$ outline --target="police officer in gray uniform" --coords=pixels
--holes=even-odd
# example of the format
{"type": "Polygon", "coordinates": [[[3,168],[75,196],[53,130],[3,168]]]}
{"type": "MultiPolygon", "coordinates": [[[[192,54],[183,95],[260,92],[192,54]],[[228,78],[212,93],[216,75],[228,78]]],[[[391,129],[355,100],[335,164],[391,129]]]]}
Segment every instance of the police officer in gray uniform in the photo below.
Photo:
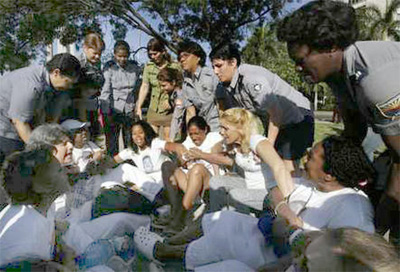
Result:
{"type": "Polygon", "coordinates": [[[130,52],[130,48],[127,42],[121,40],[116,42],[114,48],[114,59],[105,64],[104,71],[105,82],[101,91],[100,102],[103,113],[106,114],[106,123],[107,128],[105,132],[106,138],[106,144],[110,155],[114,155],[118,153],[118,140],[119,132],[122,128],[123,139],[125,147],[129,146],[132,140],[131,127],[135,105],[135,101],[134,97],[136,88],[137,87],[141,70],[135,62],[128,60],[130,52]]]}
{"type": "Polygon", "coordinates": [[[178,45],[178,58],[184,71],[184,80],[182,90],[182,94],[186,111],[186,121],[190,120],[195,115],[203,117],[209,126],[211,131],[219,131],[219,114],[216,99],[216,92],[219,81],[213,72],[211,68],[205,66],[206,54],[199,44],[192,41],[184,41],[178,45]]]}
{"type": "MultiPolygon", "coordinates": [[[[63,91],[69,90],[77,80],[80,70],[80,63],[75,57],[67,53],[55,55],[46,65],[46,67],[34,65],[16,70],[9,73],[0,78],[0,152],[4,156],[10,154],[14,151],[23,149],[24,145],[28,140],[32,130],[36,126],[46,122],[46,111],[49,107],[48,103],[56,103],[55,97],[63,91]]],[[[52,116],[53,120],[58,118],[52,116]]]]}
{"type": "Polygon", "coordinates": [[[214,72],[225,87],[224,91],[218,93],[218,99],[223,102],[219,105],[225,109],[231,107],[242,107],[247,109],[258,115],[265,123],[267,118],[269,120],[267,136],[285,162],[287,169],[292,172],[297,170],[298,164],[294,162],[302,157],[307,148],[311,146],[313,142],[314,124],[313,114],[310,108],[310,101],[286,82],[279,77],[263,67],[245,64],[241,64],[241,58],[237,47],[231,44],[226,44],[212,50],[210,56],[214,68],[214,72]]]}
{"type": "Polygon", "coordinates": [[[354,9],[349,5],[334,1],[314,1],[307,4],[282,21],[278,29],[278,39],[286,41],[290,56],[296,63],[297,70],[302,73],[307,81],[314,82],[319,82],[323,81],[329,84],[339,103],[339,108],[345,124],[344,134],[361,142],[367,131],[367,124],[371,125],[374,131],[380,134],[393,155],[393,162],[390,181],[387,187],[386,193],[381,200],[377,213],[377,231],[386,232],[387,228],[381,226],[380,221],[397,221],[391,231],[392,236],[400,246],[399,227],[400,179],[400,43],[385,41],[376,41],[356,42],[359,33],[354,9]],[[393,220],[393,214],[397,217],[393,220]]]}

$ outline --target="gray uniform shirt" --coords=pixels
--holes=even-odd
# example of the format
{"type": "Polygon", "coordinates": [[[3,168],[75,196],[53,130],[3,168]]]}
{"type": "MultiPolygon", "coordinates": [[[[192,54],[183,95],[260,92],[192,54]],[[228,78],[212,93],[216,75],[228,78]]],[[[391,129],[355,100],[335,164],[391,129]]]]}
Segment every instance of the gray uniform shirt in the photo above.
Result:
{"type": "Polygon", "coordinates": [[[277,75],[262,67],[247,64],[243,64],[238,67],[230,84],[218,98],[223,99],[227,107],[243,107],[262,117],[268,115],[271,121],[279,127],[283,127],[290,124],[296,124],[303,121],[305,114],[312,115],[310,108],[310,101],[277,75]]]}
{"type": "Polygon", "coordinates": [[[101,106],[103,111],[106,112],[110,109],[120,113],[124,112],[128,113],[133,111],[135,103],[134,94],[138,79],[139,79],[140,69],[134,62],[129,61],[124,68],[120,66],[113,60],[108,62],[107,62],[104,68],[104,74],[105,82],[102,89],[100,99],[101,106]]]}
{"type": "Polygon", "coordinates": [[[363,42],[357,42],[344,50],[344,64],[345,82],[341,82],[331,83],[330,85],[341,106],[351,109],[358,109],[372,127],[375,132],[386,135],[400,135],[400,43],[396,42],[380,41],[367,41],[363,42]]]}
{"type": "Polygon", "coordinates": [[[46,93],[50,94],[55,91],[50,86],[49,74],[44,66],[33,66],[22,68],[9,73],[0,78],[0,136],[10,139],[21,140],[14,126],[11,121],[13,119],[17,119],[22,122],[30,123],[34,126],[43,123],[45,120],[46,93]]]}
{"type": "Polygon", "coordinates": [[[185,75],[183,85],[182,91],[183,97],[185,101],[185,108],[192,106],[196,107],[197,114],[205,119],[210,127],[210,131],[219,131],[219,115],[216,100],[216,91],[219,81],[213,72],[211,68],[205,67],[198,67],[196,71],[193,76],[185,75]]]}

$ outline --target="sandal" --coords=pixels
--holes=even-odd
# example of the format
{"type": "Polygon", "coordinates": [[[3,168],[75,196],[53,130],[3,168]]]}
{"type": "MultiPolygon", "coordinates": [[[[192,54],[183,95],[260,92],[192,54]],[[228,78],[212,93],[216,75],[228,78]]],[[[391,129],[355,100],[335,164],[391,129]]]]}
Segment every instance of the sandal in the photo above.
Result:
{"type": "Polygon", "coordinates": [[[134,242],[138,251],[140,251],[146,258],[155,263],[159,265],[164,265],[164,264],[157,260],[154,256],[154,249],[157,242],[163,243],[164,239],[165,238],[163,238],[157,234],[148,230],[148,229],[144,227],[140,227],[135,231],[134,238],[134,242]]]}

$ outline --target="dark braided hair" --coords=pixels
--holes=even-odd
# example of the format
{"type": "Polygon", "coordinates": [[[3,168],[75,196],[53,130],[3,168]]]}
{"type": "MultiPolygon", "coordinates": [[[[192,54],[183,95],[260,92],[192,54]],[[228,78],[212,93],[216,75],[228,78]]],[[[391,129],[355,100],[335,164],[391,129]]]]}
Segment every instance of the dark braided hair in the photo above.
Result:
{"type": "Polygon", "coordinates": [[[346,187],[358,187],[359,182],[372,179],[375,174],[375,171],[372,165],[361,146],[350,139],[342,136],[329,136],[322,141],[324,152],[324,172],[330,174],[336,178],[340,184],[346,187]]]}

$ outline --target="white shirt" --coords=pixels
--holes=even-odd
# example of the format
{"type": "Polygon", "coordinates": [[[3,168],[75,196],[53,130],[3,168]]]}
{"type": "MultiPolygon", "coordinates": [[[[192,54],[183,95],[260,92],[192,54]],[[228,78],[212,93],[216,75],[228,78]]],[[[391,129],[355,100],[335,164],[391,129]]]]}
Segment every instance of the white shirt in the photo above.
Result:
{"type": "Polygon", "coordinates": [[[157,181],[161,179],[161,167],[163,163],[169,159],[164,153],[166,141],[161,140],[157,138],[154,138],[151,144],[151,147],[147,147],[146,149],[142,150],[138,150],[138,153],[135,153],[132,149],[128,148],[121,151],[118,155],[123,161],[131,159],[141,171],[151,175],[155,174],[157,181]]]}
{"type": "Polygon", "coordinates": [[[342,189],[330,192],[322,192],[317,190],[310,182],[300,178],[294,178],[296,187],[288,199],[290,208],[304,221],[303,229],[308,230],[319,230],[323,228],[328,228],[332,229],[346,227],[354,227],[372,233],[374,232],[373,217],[373,211],[372,206],[367,196],[362,191],[347,187],[342,189]]]}
{"type": "Polygon", "coordinates": [[[54,219],[49,216],[46,218],[30,205],[9,205],[0,212],[0,266],[5,266],[9,263],[26,260],[51,260],[53,257],[53,247],[55,243],[54,237],[55,233],[54,219]]]}
{"type": "Polygon", "coordinates": [[[250,151],[248,154],[244,154],[235,149],[235,160],[236,164],[242,168],[244,172],[246,185],[248,189],[269,189],[276,186],[276,182],[268,165],[261,160],[258,156],[256,150],[257,145],[262,141],[268,139],[261,135],[252,135],[250,139],[250,151]]]}
{"type": "Polygon", "coordinates": [[[93,160],[93,154],[96,152],[101,150],[97,145],[90,141],[88,141],[81,149],[73,147],[72,155],[74,164],[78,165],[80,172],[84,172],[86,168],[87,164],[93,160]]]}
{"type": "MultiPolygon", "coordinates": [[[[218,133],[220,132],[208,132],[203,142],[200,146],[198,146],[194,143],[190,137],[187,137],[183,143],[182,143],[185,147],[185,148],[189,150],[191,148],[197,148],[206,153],[211,153],[211,151],[214,146],[214,145],[223,140],[223,137],[218,133]]],[[[210,173],[214,173],[213,170],[212,165],[208,162],[204,160],[195,160],[197,161],[193,161],[193,163],[199,163],[204,164],[207,169],[208,169],[210,173]]]]}

